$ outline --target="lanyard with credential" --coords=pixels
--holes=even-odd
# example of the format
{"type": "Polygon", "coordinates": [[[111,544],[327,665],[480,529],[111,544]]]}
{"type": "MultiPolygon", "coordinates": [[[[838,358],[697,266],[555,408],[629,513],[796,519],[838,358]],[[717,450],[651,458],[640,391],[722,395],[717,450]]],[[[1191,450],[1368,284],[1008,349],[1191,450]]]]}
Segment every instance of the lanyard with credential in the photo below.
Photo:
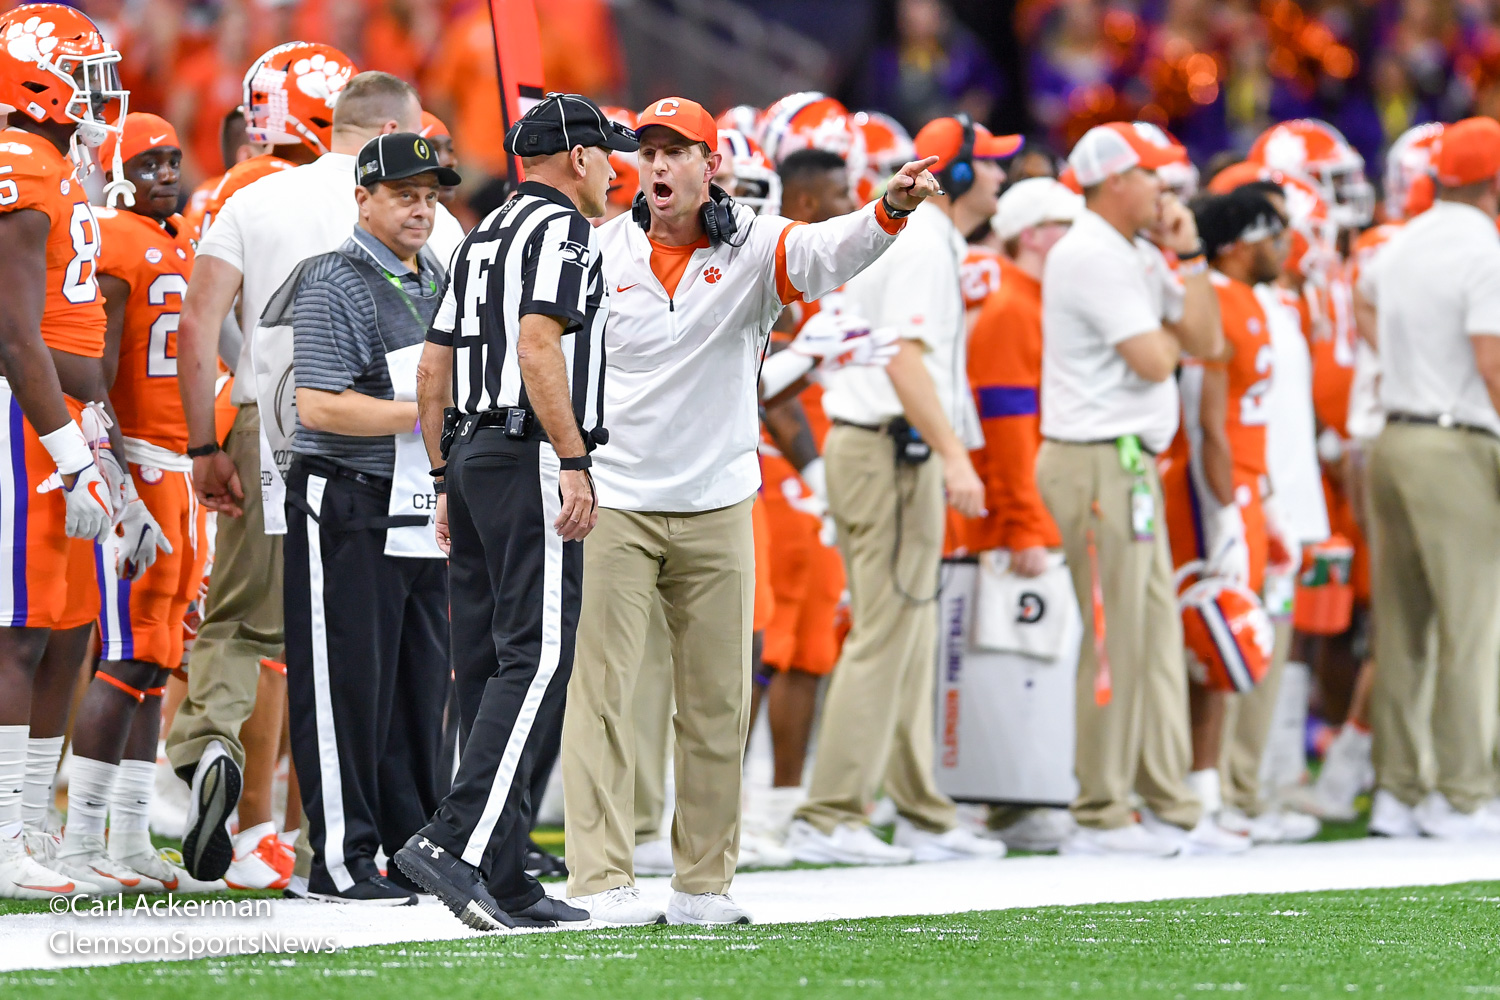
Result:
{"type": "MultiPolygon", "coordinates": [[[[419,326],[425,330],[428,324],[403,288],[399,277],[382,268],[380,268],[386,279],[396,290],[419,326]]],[[[430,292],[436,294],[436,283],[429,279],[428,283],[430,292]]]]}

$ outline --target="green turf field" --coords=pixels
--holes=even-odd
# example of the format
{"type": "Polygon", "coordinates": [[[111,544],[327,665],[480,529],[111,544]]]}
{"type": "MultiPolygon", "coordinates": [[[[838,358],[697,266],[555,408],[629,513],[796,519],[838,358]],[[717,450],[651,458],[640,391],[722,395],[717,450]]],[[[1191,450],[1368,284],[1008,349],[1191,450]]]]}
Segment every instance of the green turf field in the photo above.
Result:
{"type": "Polygon", "coordinates": [[[936,917],[880,919],[701,931],[669,927],[487,938],[354,949],[325,957],[252,957],[30,973],[0,973],[0,997],[198,999],[218,986],[236,997],[469,998],[660,1000],[735,998],[953,998],[1142,997],[1187,998],[1223,992],[1240,997],[1328,997],[1437,998],[1500,995],[1500,882],[1443,887],[1300,894],[986,912],[936,917]]]}

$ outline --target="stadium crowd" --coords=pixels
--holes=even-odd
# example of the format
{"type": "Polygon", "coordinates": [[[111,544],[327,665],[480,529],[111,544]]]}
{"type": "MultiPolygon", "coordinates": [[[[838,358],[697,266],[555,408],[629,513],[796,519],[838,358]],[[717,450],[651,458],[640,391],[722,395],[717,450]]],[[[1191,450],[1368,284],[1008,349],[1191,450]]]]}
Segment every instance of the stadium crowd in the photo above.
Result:
{"type": "MultiPolygon", "coordinates": [[[[890,214],[885,187],[904,163],[924,162],[941,187],[869,268],[814,302],[787,292],[762,368],[751,710],[769,715],[774,786],[753,790],[730,857],[742,868],[1000,858],[1010,849],[1143,856],[1225,852],[1311,839],[1373,789],[1370,833],[1399,838],[1500,836],[1496,741],[1500,645],[1493,546],[1499,519],[1500,128],[1489,118],[1414,125],[1481,100],[1487,30],[1417,3],[1386,26],[1410,86],[1439,38],[1444,61],[1471,69],[1469,94],[1380,91],[1351,139],[1306,111],[1289,76],[1257,107],[1290,110],[1231,158],[1241,91],[1265,90],[1219,67],[1282,67],[1221,20],[1259,16],[1241,6],[1175,2],[1151,32],[1088,1],[1022,11],[1038,33],[1032,99],[1065,161],[947,110],[911,122],[810,91],[716,116],[717,145],[690,146],[723,190],[767,225],[816,224],[861,210],[890,214]],[[976,560],[1010,580],[1049,580],[1079,606],[1075,801],[1070,806],[959,811],[933,778],[939,560],[976,560]],[[1304,740],[1310,703],[1331,723],[1313,781],[1304,740]],[[1186,85],[1181,109],[1132,88],[1166,76],[1186,85]],[[895,808],[889,842],[871,826],[883,791],[895,808]],[[1378,191],[1359,151],[1388,145],[1378,191]],[[1197,80],[1197,54],[1212,47],[1213,81],[1197,80]]],[[[297,358],[269,376],[296,379],[296,451],[361,482],[381,474],[316,439],[343,418],[311,416],[307,399],[363,393],[396,407],[372,435],[419,437],[394,375],[331,335],[314,382],[308,324],[276,291],[301,262],[380,229],[367,207],[388,184],[380,136],[416,134],[433,203],[416,212],[438,258],[457,247],[454,159],[494,175],[505,168],[487,15],[477,6],[442,15],[414,0],[343,25],[259,17],[230,1],[210,34],[186,16],[93,22],[72,8],[30,3],[0,17],[0,236],[13,251],[1,265],[0,345],[10,461],[0,473],[0,897],[265,888],[337,902],[407,903],[419,888],[387,862],[437,803],[399,811],[379,801],[405,783],[441,799],[463,741],[459,707],[371,721],[372,784],[340,773],[326,688],[332,649],[283,651],[281,548],[269,452],[265,361],[249,350],[289,326],[297,358]],[[296,237],[297,212],[282,210],[280,242],[260,242],[286,191],[310,212],[346,178],[352,203],[329,211],[328,240],[296,237]],[[344,803],[330,807],[330,780],[370,822],[366,876],[344,876],[344,803]],[[437,757],[390,739],[400,725],[431,726],[437,757]],[[70,735],[66,817],[54,805],[59,764],[70,735]],[[154,848],[150,832],[184,839],[182,853],[154,848]],[[352,33],[357,43],[271,42],[352,33]],[[132,63],[153,45],[181,55],[132,63]]],[[[671,606],[655,609],[633,695],[633,860],[623,882],[571,892],[601,922],[653,922],[661,915],[632,901],[634,875],[672,873],[691,846],[680,825],[663,835],[666,761],[701,707],[672,703],[671,606]]],[[[615,151],[602,224],[644,209],[653,169],[633,152],[615,151]]],[[[624,130],[666,129],[691,101],[667,98],[643,112],[604,108],[624,130]]],[[[696,280],[686,255],[657,245],[649,267],[663,285],[696,280]]],[[[620,71],[603,60],[592,77],[547,73],[560,90],[607,91],[620,71]]],[[[1326,38],[1320,79],[1352,76],[1359,53],[1326,38]]],[[[437,310],[427,259],[373,250],[380,267],[409,266],[437,310]]],[[[561,876],[571,866],[532,842],[526,871],[561,876]]],[[[536,814],[558,749],[554,742],[525,810],[536,814]]],[[[1307,60],[1314,30],[1302,23],[1288,60],[1307,60]]],[[[980,604],[1002,632],[1016,609],[980,604]]]]}

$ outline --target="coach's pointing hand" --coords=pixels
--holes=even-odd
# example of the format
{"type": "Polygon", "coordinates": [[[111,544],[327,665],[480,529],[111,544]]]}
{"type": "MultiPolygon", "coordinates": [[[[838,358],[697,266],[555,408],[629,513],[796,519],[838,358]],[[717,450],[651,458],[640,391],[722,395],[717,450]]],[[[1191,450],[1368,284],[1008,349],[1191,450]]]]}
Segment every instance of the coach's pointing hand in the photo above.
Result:
{"type": "Polygon", "coordinates": [[[908,162],[893,176],[887,186],[885,197],[890,206],[899,211],[909,211],[914,209],[925,199],[941,192],[941,187],[928,169],[939,161],[939,157],[931,156],[921,160],[908,162]]]}

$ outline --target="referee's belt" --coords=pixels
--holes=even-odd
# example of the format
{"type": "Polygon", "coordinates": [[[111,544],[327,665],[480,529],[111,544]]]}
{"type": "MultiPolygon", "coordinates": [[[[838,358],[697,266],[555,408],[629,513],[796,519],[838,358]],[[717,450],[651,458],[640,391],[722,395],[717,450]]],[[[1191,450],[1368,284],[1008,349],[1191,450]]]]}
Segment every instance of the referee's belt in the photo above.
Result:
{"type": "MultiPolygon", "coordinates": [[[[315,511],[305,496],[289,488],[286,493],[286,501],[317,523],[334,531],[349,532],[367,530],[384,530],[400,527],[425,526],[431,522],[431,515],[389,515],[341,519],[335,518],[330,510],[315,511]]],[[[296,462],[310,474],[326,478],[344,479],[382,491],[388,495],[393,485],[393,479],[351,469],[317,456],[297,455],[296,462]]]]}
{"type": "MultiPolygon", "coordinates": [[[[480,430],[495,428],[501,430],[512,440],[531,440],[550,441],[535,412],[523,407],[506,407],[475,414],[463,414],[459,416],[454,440],[460,442],[467,440],[480,430]]],[[[609,435],[606,428],[599,426],[587,431],[579,430],[587,452],[591,452],[598,446],[608,443],[609,435]]]]}
{"type": "Polygon", "coordinates": [[[1431,426],[1480,434],[1493,438],[1500,437],[1492,429],[1478,425],[1458,422],[1447,414],[1436,416],[1421,415],[1397,411],[1387,414],[1386,421],[1390,423],[1431,426]]]}

